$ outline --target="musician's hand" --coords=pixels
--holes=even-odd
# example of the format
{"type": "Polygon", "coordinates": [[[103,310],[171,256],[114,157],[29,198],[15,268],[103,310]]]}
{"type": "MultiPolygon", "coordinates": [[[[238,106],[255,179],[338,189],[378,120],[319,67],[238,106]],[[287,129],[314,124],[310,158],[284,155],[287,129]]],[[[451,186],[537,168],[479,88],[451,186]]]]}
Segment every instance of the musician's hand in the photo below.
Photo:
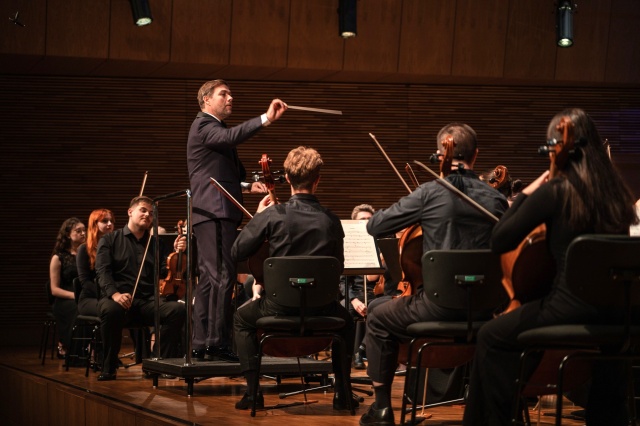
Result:
{"type": "Polygon", "coordinates": [[[254,283],[252,286],[252,293],[253,291],[252,301],[254,301],[261,298],[261,294],[263,290],[263,288],[261,284],[254,283]]]}
{"type": "Polygon", "coordinates": [[[362,316],[366,316],[367,312],[367,307],[363,302],[356,298],[352,299],[351,303],[355,311],[362,316]]]}
{"type": "Polygon", "coordinates": [[[270,195],[267,195],[261,200],[259,204],[256,212],[259,213],[260,213],[269,207],[273,204],[271,201],[270,195]]]}
{"type": "Polygon", "coordinates": [[[263,194],[267,193],[267,187],[261,182],[252,182],[250,189],[250,193],[257,194],[263,194]]]}
{"type": "Polygon", "coordinates": [[[279,99],[274,99],[271,103],[266,113],[267,119],[271,122],[278,120],[287,109],[288,105],[279,99]]]}
{"type": "Polygon", "coordinates": [[[111,296],[112,300],[113,300],[125,309],[129,309],[131,306],[132,298],[131,294],[127,293],[122,293],[116,292],[111,296]]]}
{"type": "Polygon", "coordinates": [[[542,185],[548,181],[550,172],[548,170],[543,173],[534,181],[523,189],[524,190],[520,191],[526,195],[530,195],[542,185]]]}
{"type": "Polygon", "coordinates": [[[176,252],[180,251],[184,251],[186,248],[186,237],[184,236],[178,236],[174,242],[174,249],[176,252]]]}

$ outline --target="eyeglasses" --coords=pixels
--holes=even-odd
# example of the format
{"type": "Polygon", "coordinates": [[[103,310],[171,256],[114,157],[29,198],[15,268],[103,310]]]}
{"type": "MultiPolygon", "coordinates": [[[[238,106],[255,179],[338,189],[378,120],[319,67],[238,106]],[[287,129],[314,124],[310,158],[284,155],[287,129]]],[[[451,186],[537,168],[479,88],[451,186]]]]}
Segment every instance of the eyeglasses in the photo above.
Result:
{"type": "Polygon", "coordinates": [[[86,233],[86,229],[84,228],[77,228],[79,229],[74,229],[73,232],[79,234],[84,234],[86,233]]]}

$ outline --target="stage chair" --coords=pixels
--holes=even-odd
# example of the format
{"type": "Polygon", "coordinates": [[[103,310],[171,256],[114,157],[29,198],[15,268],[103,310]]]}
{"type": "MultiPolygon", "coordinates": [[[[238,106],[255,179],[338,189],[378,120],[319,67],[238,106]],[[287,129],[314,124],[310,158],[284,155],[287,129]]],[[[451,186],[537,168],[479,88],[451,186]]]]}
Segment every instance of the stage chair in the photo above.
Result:
{"type": "MultiPolygon", "coordinates": [[[[70,365],[71,359],[79,357],[78,352],[84,351],[84,344],[88,343],[89,350],[86,356],[86,362],[85,377],[88,377],[88,372],[92,365],[91,360],[92,355],[97,358],[98,356],[97,348],[101,341],[100,334],[100,318],[96,316],[83,315],[78,314],[73,325],[71,339],[71,344],[65,358],[65,370],[68,371],[70,365]],[[87,329],[90,331],[87,338],[87,329]]],[[[74,278],[73,283],[74,298],[77,306],[79,299],[82,288],[79,278],[74,278]]],[[[97,365],[94,361],[93,368],[95,372],[98,368],[97,365]]]]}
{"type": "MultiPolygon", "coordinates": [[[[342,267],[335,257],[321,256],[290,256],[269,258],[264,261],[264,275],[265,297],[283,307],[299,311],[298,315],[280,315],[264,317],[257,321],[257,328],[263,332],[259,343],[258,364],[251,416],[255,416],[261,364],[263,355],[282,357],[297,357],[300,365],[299,357],[312,355],[324,349],[334,340],[341,346],[343,354],[347,353],[347,344],[338,333],[346,324],[342,318],[308,314],[314,310],[320,308],[338,300],[339,284],[342,267]],[[287,343],[277,345],[278,341],[287,343]]],[[[350,384],[345,380],[343,384],[351,414],[356,414],[351,404],[351,395],[350,384]]],[[[350,367],[345,356],[342,361],[342,369],[343,377],[348,377],[350,367]]],[[[277,406],[268,409],[288,407],[307,404],[306,393],[302,392],[306,401],[277,406]]]]}
{"type": "MultiPolygon", "coordinates": [[[[400,424],[405,424],[406,404],[411,404],[411,417],[410,424],[416,424],[416,416],[419,382],[417,378],[421,368],[452,368],[466,365],[473,359],[475,352],[475,341],[479,328],[489,320],[477,321],[473,319],[481,312],[491,312],[508,303],[508,296],[501,283],[502,273],[499,255],[492,254],[490,250],[432,250],[422,255],[423,290],[430,302],[449,309],[466,310],[466,321],[431,321],[415,323],[407,327],[407,334],[412,337],[408,348],[407,375],[403,394],[400,424]],[[416,359],[414,384],[410,386],[409,374],[412,370],[412,358],[415,353],[416,359]],[[420,345],[416,352],[415,345],[420,345]]],[[[464,403],[464,398],[424,405],[423,409],[437,406],[464,403]]]]}
{"type": "MultiPolygon", "coordinates": [[[[622,360],[627,362],[630,382],[628,397],[632,424],[635,424],[636,416],[634,400],[632,364],[640,359],[640,350],[637,345],[640,334],[640,326],[637,321],[637,316],[640,309],[640,238],[621,235],[599,235],[593,234],[578,237],[568,246],[565,272],[568,286],[574,294],[593,306],[623,313],[625,318],[618,324],[572,324],[541,327],[523,332],[518,337],[518,341],[526,348],[522,354],[516,403],[520,401],[520,395],[529,383],[524,378],[526,374],[526,364],[530,355],[551,350],[565,350],[565,355],[557,366],[557,382],[546,385],[556,393],[555,424],[562,425],[562,397],[567,388],[567,381],[572,378],[567,369],[575,364],[600,360],[622,360]]],[[[513,419],[517,419],[518,409],[513,413],[513,419]]]]}
{"type": "Polygon", "coordinates": [[[54,315],[52,311],[52,305],[54,301],[54,298],[51,292],[51,287],[50,282],[48,279],[45,283],[45,292],[47,296],[47,301],[49,308],[46,314],[46,318],[43,324],[43,328],[42,330],[38,357],[42,359],[41,364],[44,366],[49,337],[51,336],[51,359],[53,359],[56,346],[56,339],[57,323],[54,315]]]}

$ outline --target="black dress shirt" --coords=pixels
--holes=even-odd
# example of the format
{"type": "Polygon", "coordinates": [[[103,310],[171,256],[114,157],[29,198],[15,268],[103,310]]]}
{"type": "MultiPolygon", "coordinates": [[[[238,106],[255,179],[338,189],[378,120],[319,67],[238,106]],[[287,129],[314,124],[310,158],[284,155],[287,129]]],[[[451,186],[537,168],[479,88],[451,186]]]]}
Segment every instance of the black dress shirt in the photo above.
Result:
{"type": "Polygon", "coordinates": [[[232,257],[237,261],[244,260],[256,253],[266,239],[269,243],[269,257],[303,255],[332,256],[338,259],[342,268],[344,264],[344,232],[339,218],[330,211],[322,206],[314,195],[308,194],[295,194],[286,203],[273,206],[254,216],[241,231],[232,248],[232,257]]]}
{"type": "MultiPolygon", "coordinates": [[[[135,296],[137,298],[149,298],[154,296],[154,284],[155,246],[157,239],[150,236],[148,230],[139,241],[125,224],[125,227],[102,237],[98,245],[96,259],[96,268],[98,284],[103,297],[110,297],[117,292],[122,293],[132,293],[140,268],[141,263],[144,256],[147,241],[151,238],[135,296]]],[[[171,249],[167,247],[160,240],[160,256],[161,264],[160,277],[166,276],[166,259],[171,249]]]]}

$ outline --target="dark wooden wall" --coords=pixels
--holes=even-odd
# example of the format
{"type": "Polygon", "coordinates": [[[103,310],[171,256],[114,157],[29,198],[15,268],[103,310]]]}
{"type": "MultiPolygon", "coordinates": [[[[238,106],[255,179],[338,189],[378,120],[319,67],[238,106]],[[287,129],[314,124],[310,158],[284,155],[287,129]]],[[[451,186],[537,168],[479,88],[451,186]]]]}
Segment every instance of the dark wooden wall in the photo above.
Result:
{"type": "MultiPolygon", "coordinates": [[[[528,183],[548,166],[535,152],[544,141],[546,124],[553,114],[566,107],[581,106],[591,113],[612,145],[613,158],[639,197],[640,119],[640,0],[579,0],[574,22],[576,43],[569,50],[555,47],[555,0],[358,0],[358,37],[346,40],[338,37],[338,0],[219,0],[213,1],[149,0],[155,22],[145,28],[133,26],[129,0],[2,0],[4,14],[19,12],[23,28],[5,20],[0,26],[0,190],[2,223],[6,224],[1,243],[0,330],[10,332],[1,344],[36,341],[46,307],[43,286],[57,229],[68,216],[85,218],[93,208],[106,207],[114,210],[119,225],[124,225],[128,200],[139,192],[145,170],[149,172],[145,193],[155,196],[188,188],[184,147],[190,124],[197,111],[196,93],[202,82],[215,77],[230,80],[236,100],[231,125],[264,112],[272,98],[279,97],[293,105],[343,110],[344,116],[292,112],[239,148],[247,170],[257,170],[261,154],[268,153],[276,170],[290,149],[301,144],[315,146],[327,160],[320,191],[321,200],[346,219],[353,205],[366,202],[383,209],[407,192],[367,135],[375,134],[399,170],[411,159],[428,160],[438,128],[451,121],[465,121],[477,130],[482,148],[477,166],[482,172],[504,163],[515,177],[528,183]]],[[[161,203],[160,224],[169,229],[185,214],[184,198],[161,203]]],[[[247,196],[246,206],[253,211],[260,197],[247,196]]]]}
{"type": "MultiPolygon", "coordinates": [[[[197,110],[196,94],[202,80],[76,77],[0,76],[0,143],[2,147],[0,174],[1,219],[5,226],[0,247],[3,277],[0,287],[0,328],[7,337],[2,344],[37,340],[46,308],[43,285],[47,279],[50,254],[60,224],[71,215],[86,219],[93,208],[106,207],[114,210],[118,227],[125,224],[128,201],[139,192],[145,170],[149,172],[145,193],[153,197],[189,188],[185,157],[186,137],[197,110]]],[[[476,129],[481,146],[476,170],[487,171],[499,164],[507,165],[513,177],[528,183],[548,167],[548,160],[536,154],[538,146],[544,144],[547,121],[565,107],[580,106],[592,114],[604,136],[610,140],[614,161],[620,166],[636,194],[640,197],[640,176],[637,165],[640,158],[640,88],[549,87],[470,85],[422,85],[231,81],[235,108],[228,124],[233,125],[264,112],[272,98],[279,97],[294,105],[343,110],[343,116],[292,111],[240,147],[240,155],[248,170],[259,170],[258,159],[266,152],[273,160],[272,171],[280,168],[287,152],[298,144],[316,147],[326,162],[318,195],[321,201],[346,220],[353,206],[365,202],[384,209],[407,192],[367,134],[374,133],[398,169],[415,159],[425,162],[435,149],[435,134],[446,122],[464,121],[476,129]]],[[[160,203],[160,224],[170,230],[185,213],[185,198],[160,203]]],[[[246,196],[246,207],[254,212],[260,196],[246,196]]],[[[277,187],[280,198],[288,198],[286,186],[277,187]]],[[[427,181],[427,174],[418,172],[419,181],[427,181]]]]}

